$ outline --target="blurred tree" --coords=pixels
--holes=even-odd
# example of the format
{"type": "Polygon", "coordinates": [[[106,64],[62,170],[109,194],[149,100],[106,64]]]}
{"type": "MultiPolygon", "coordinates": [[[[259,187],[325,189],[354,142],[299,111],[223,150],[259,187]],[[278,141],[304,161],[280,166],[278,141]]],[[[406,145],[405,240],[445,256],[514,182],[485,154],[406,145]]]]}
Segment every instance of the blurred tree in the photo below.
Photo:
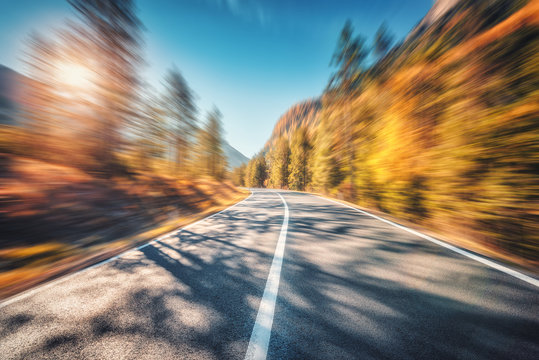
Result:
{"type": "Polygon", "coordinates": [[[300,127],[293,132],[290,148],[289,184],[291,189],[296,190],[305,190],[310,178],[309,173],[309,163],[311,147],[306,128],[304,127],[300,127]]]}
{"type": "Polygon", "coordinates": [[[243,164],[233,169],[232,174],[232,179],[233,183],[237,186],[246,186],[245,183],[246,172],[247,164],[243,164]]]}
{"type": "Polygon", "coordinates": [[[90,46],[93,51],[81,56],[96,57],[93,66],[98,77],[97,82],[99,89],[100,104],[95,108],[99,115],[100,125],[100,137],[102,141],[97,157],[101,164],[101,170],[110,175],[118,169],[118,162],[117,153],[122,147],[121,131],[132,114],[134,100],[137,96],[137,90],[140,82],[138,69],[142,62],[140,51],[142,42],[141,38],[142,24],[135,12],[135,5],[133,0],[68,0],[81,18],[85,26],[72,24],[73,29],[90,46]]]}
{"type": "Polygon", "coordinates": [[[171,132],[173,153],[175,153],[174,163],[176,172],[181,171],[185,173],[185,166],[189,156],[194,133],[197,128],[197,122],[196,115],[197,109],[194,101],[195,95],[184,78],[175,66],[167,74],[165,80],[165,86],[166,92],[164,101],[167,111],[168,116],[171,121],[171,132]]]}
{"type": "Polygon", "coordinates": [[[24,124],[32,132],[35,137],[40,136],[42,139],[40,146],[32,146],[31,154],[41,159],[52,152],[51,144],[57,142],[54,128],[58,127],[58,110],[63,100],[56,89],[54,82],[53,59],[59,56],[58,44],[54,41],[41,36],[34,32],[30,35],[25,53],[24,60],[29,69],[29,76],[36,81],[29,82],[27,87],[27,91],[23,93],[24,117],[24,124]]]}
{"type": "Polygon", "coordinates": [[[221,119],[222,115],[218,109],[214,108],[208,115],[207,121],[204,128],[199,131],[199,161],[203,166],[205,174],[212,176],[219,180],[223,179],[226,173],[227,164],[222,145],[223,144],[222,123],[221,119]]]}
{"type": "Polygon", "coordinates": [[[331,143],[332,137],[332,133],[328,128],[326,119],[322,121],[324,122],[318,130],[315,139],[315,146],[313,150],[312,165],[312,185],[317,190],[326,192],[339,184],[342,179],[339,163],[337,160],[337,153],[334,149],[331,143]]]}
{"type": "MultiPolygon", "coordinates": [[[[354,92],[362,82],[366,73],[364,66],[365,61],[369,55],[369,50],[365,45],[365,40],[361,35],[353,36],[354,29],[349,19],[345,24],[342,30],[330,64],[338,68],[330,80],[328,87],[328,92],[333,97],[333,101],[342,102],[344,110],[339,121],[344,124],[344,128],[340,129],[341,133],[337,134],[345,145],[343,157],[347,159],[348,174],[351,193],[354,193],[354,165],[355,151],[353,135],[353,120],[350,115],[349,102],[346,98],[353,95],[354,92]]],[[[336,176],[331,175],[334,181],[336,176]]],[[[329,172],[334,175],[334,170],[329,172]]]]}
{"type": "Polygon", "coordinates": [[[159,168],[155,168],[155,163],[166,160],[166,156],[169,136],[166,121],[166,110],[163,103],[163,99],[159,95],[151,86],[145,85],[144,96],[139,100],[140,110],[135,118],[135,122],[133,127],[138,145],[138,168],[146,171],[157,170],[164,170],[159,168]]]}
{"type": "Polygon", "coordinates": [[[341,87],[343,91],[349,91],[361,81],[361,76],[363,71],[362,67],[368,55],[368,50],[365,46],[365,41],[363,37],[359,35],[355,37],[352,35],[354,30],[349,19],[345,24],[342,30],[330,64],[338,69],[331,78],[327,88],[341,87]]]}
{"type": "Polygon", "coordinates": [[[267,177],[267,166],[265,158],[263,154],[258,154],[250,160],[246,167],[245,176],[245,186],[250,187],[264,187],[267,177]]]}
{"type": "Polygon", "coordinates": [[[45,37],[34,33],[30,36],[24,56],[24,61],[28,68],[29,77],[24,80],[25,88],[21,101],[24,109],[22,116],[25,120],[21,122],[34,138],[27,150],[40,159],[94,170],[99,166],[91,155],[96,151],[95,110],[97,104],[93,101],[92,83],[84,76],[90,73],[90,60],[79,55],[88,52],[87,43],[63,28],[55,32],[55,36],[45,37]]]}
{"type": "Polygon", "coordinates": [[[379,59],[386,55],[391,46],[393,42],[393,35],[389,33],[386,23],[385,22],[380,25],[375,35],[374,42],[374,53],[379,59]]]}
{"type": "Polygon", "coordinates": [[[259,156],[255,164],[255,176],[254,176],[256,183],[258,187],[263,187],[265,184],[267,180],[268,174],[267,164],[264,156],[259,156]]]}
{"type": "Polygon", "coordinates": [[[246,187],[256,187],[254,178],[255,178],[255,157],[253,157],[247,164],[245,171],[243,184],[244,183],[246,187]]]}
{"type": "Polygon", "coordinates": [[[290,150],[288,140],[286,137],[282,136],[277,140],[275,147],[268,154],[270,174],[269,175],[269,180],[272,187],[282,188],[286,188],[288,185],[288,171],[290,160],[290,150]]]}

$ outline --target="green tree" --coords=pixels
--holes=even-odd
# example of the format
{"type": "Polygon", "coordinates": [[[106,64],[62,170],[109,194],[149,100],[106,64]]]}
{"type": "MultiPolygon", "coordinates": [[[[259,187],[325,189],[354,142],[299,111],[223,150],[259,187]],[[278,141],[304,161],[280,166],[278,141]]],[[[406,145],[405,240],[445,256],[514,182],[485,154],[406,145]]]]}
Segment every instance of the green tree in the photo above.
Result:
{"type": "Polygon", "coordinates": [[[311,147],[306,128],[304,127],[300,127],[293,133],[290,148],[289,184],[291,189],[304,191],[309,181],[309,163],[311,147]]]}

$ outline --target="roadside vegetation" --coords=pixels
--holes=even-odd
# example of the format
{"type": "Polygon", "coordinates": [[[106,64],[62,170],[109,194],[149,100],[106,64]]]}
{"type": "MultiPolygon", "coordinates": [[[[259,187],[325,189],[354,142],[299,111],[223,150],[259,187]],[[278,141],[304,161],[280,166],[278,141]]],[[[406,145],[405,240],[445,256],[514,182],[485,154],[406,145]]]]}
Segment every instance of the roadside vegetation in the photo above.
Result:
{"type": "Polygon", "coordinates": [[[0,221],[2,240],[0,251],[0,298],[6,297],[44,281],[87,266],[149,241],[158,236],[171,231],[231,205],[246,197],[246,192],[239,190],[228,181],[218,181],[211,177],[200,177],[196,179],[179,179],[174,176],[161,175],[150,172],[140,172],[129,176],[99,177],[72,167],[21,157],[11,157],[9,171],[2,174],[1,181],[2,214],[0,221]]]}
{"type": "Polygon", "coordinates": [[[420,23],[403,42],[395,44],[387,26],[382,25],[371,43],[355,33],[351,22],[344,25],[331,62],[335,71],[325,92],[317,99],[295,106],[278,121],[272,136],[260,153],[244,168],[236,169],[234,180],[237,184],[319,192],[334,196],[424,227],[475,250],[537,270],[539,265],[539,177],[539,71],[539,5],[537,1],[498,0],[494,1],[463,0],[430,24],[420,23]]]}
{"type": "Polygon", "coordinates": [[[10,119],[0,118],[0,299],[50,278],[99,261],[235,203],[248,193],[234,187],[229,180],[221,113],[216,107],[206,115],[200,114],[196,102],[197,97],[179,70],[173,65],[163,78],[163,90],[150,88],[140,74],[144,65],[143,46],[143,25],[137,16],[132,0],[103,1],[70,0],[77,17],[54,31],[30,35],[23,56],[27,71],[15,100],[20,106],[12,111],[10,119]]]}

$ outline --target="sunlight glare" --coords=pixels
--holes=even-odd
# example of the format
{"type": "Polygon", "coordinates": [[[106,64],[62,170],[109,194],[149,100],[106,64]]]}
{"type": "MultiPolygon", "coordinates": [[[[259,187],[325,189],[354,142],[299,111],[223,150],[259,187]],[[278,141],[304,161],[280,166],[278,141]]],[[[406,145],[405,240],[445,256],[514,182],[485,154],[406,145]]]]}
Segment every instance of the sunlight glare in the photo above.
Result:
{"type": "Polygon", "coordinates": [[[93,73],[89,68],[84,66],[80,64],[72,63],[62,63],[58,68],[58,77],[59,82],[72,90],[77,89],[86,89],[93,84],[93,73]]]}

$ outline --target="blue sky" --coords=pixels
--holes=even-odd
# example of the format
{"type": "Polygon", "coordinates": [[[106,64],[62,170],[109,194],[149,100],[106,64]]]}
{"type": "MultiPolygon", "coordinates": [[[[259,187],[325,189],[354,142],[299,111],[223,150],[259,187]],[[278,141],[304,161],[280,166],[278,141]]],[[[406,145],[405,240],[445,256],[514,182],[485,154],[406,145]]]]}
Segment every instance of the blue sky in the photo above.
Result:
{"type": "MultiPolygon", "coordinates": [[[[276,120],[294,103],[321,94],[332,71],[328,66],[339,33],[346,19],[351,19],[356,30],[370,41],[380,24],[385,21],[397,39],[402,39],[415,24],[426,14],[432,4],[432,0],[313,0],[307,1],[275,0],[137,0],[139,15],[145,26],[145,52],[147,63],[144,74],[148,82],[159,88],[164,73],[175,63],[198,96],[198,103],[202,115],[215,104],[222,112],[226,139],[249,158],[259,150],[270,135],[276,120]]],[[[24,67],[20,60],[24,40],[32,30],[45,34],[55,27],[61,27],[65,18],[75,17],[66,0],[18,0],[3,5],[0,17],[0,63],[24,73],[24,67]]]]}

